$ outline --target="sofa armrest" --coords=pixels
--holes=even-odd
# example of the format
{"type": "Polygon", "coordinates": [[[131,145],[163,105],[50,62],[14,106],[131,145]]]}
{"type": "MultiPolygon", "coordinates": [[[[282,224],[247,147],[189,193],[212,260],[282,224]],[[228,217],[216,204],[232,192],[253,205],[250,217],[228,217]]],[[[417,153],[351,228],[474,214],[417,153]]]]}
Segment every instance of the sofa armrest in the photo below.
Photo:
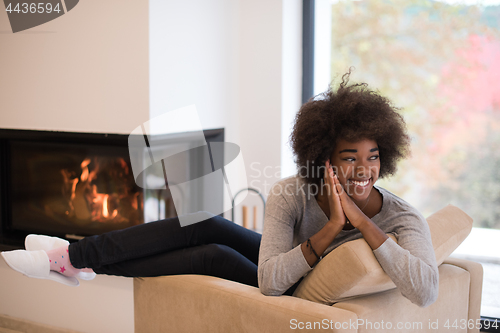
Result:
{"type": "MultiPolygon", "coordinates": [[[[471,318],[475,322],[480,318],[481,298],[482,294],[483,272],[483,266],[479,263],[463,259],[453,258],[449,257],[442,263],[456,266],[468,271],[470,275],[469,300],[469,321],[471,318]]],[[[477,332],[477,330],[468,330],[468,332],[477,332]]]]}
{"type": "Polygon", "coordinates": [[[347,326],[349,322],[356,322],[357,316],[349,311],[328,306],[289,296],[265,296],[261,294],[258,288],[214,277],[198,275],[179,275],[170,277],[134,278],[135,333],[164,331],[181,332],[289,332],[291,328],[299,328],[300,323],[314,325],[323,332],[357,332],[347,326]],[[344,323],[344,329],[335,328],[335,322],[344,323]]]}
{"type": "MultiPolygon", "coordinates": [[[[460,327],[449,329],[454,332],[479,332],[477,327],[469,329],[469,320],[473,319],[473,326],[477,325],[476,317],[470,317],[475,306],[470,306],[470,297],[476,298],[481,292],[472,280],[472,275],[477,273],[477,265],[460,262],[466,269],[452,263],[455,261],[450,259],[451,263],[444,262],[439,267],[439,295],[435,303],[425,308],[418,307],[407,299],[396,289],[344,301],[334,304],[333,307],[341,308],[356,313],[360,321],[364,321],[368,323],[379,323],[383,321],[387,324],[392,323],[393,329],[400,323],[412,326],[403,332],[434,331],[439,332],[448,330],[445,325],[453,325],[456,319],[460,327]]],[[[362,325],[357,329],[361,332],[379,332],[374,327],[367,325],[362,325]]]]}

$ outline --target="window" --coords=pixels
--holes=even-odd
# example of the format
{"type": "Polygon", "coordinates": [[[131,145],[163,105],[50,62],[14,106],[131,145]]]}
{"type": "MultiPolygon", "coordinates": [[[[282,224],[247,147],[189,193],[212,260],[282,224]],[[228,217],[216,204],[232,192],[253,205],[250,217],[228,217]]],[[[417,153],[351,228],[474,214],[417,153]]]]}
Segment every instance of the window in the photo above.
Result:
{"type": "Polygon", "coordinates": [[[474,227],[470,236],[453,254],[481,262],[484,268],[484,279],[481,315],[500,318],[500,290],[493,284],[500,279],[500,119],[500,0],[482,1],[378,0],[315,0],[314,5],[314,50],[304,50],[314,55],[314,94],[324,91],[332,80],[338,84],[342,76],[351,66],[356,67],[350,79],[356,82],[365,82],[402,108],[412,140],[412,158],[400,163],[399,169],[404,171],[386,181],[381,181],[380,185],[415,205],[426,217],[451,202],[474,218],[474,227]]]}

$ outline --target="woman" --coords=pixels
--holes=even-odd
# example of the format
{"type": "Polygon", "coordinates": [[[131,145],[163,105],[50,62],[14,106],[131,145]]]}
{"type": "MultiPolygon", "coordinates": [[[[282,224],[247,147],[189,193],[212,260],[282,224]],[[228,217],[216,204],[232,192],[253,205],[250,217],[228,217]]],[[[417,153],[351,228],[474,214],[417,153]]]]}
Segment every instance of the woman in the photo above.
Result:
{"type": "Polygon", "coordinates": [[[321,100],[311,100],[302,107],[297,116],[291,139],[299,168],[299,175],[282,180],[275,184],[268,198],[262,240],[260,235],[217,216],[207,215],[203,222],[181,228],[177,218],[150,223],[86,238],[70,245],[63,240],[47,236],[31,235],[26,238],[27,250],[3,252],[2,256],[12,268],[28,276],[53,279],[68,284],[78,285],[77,278],[92,278],[94,273],[127,276],[153,276],[183,274],[201,274],[215,276],[259,287],[265,295],[291,295],[303,276],[308,273],[319,259],[344,242],[362,237],[368,242],[382,266],[405,296],[415,303],[425,307],[437,298],[438,273],[428,227],[422,216],[412,207],[386,190],[374,187],[377,178],[394,173],[396,160],[405,156],[409,141],[403,121],[388,100],[367,89],[364,84],[348,86],[348,73],[337,91],[327,91],[321,100]],[[399,246],[385,235],[394,232],[398,238],[399,246]]]}
{"type": "Polygon", "coordinates": [[[366,84],[348,85],[349,72],[337,91],[327,91],[321,98],[307,102],[297,114],[291,140],[299,170],[298,175],[280,181],[274,185],[268,198],[258,268],[259,287],[265,295],[291,294],[301,280],[323,256],[345,242],[363,237],[372,249],[383,269],[391,278],[403,295],[419,306],[427,306],[436,300],[438,293],[438,271],[428,225],[420,213],[410,205],[386,190],[374,186],[377,179],[394,173],[396,169],[396,161],[408,155],[409,141],[404,121],[389,100],[366,88],[366,84]],[[386,233],[394,233],[398,240],[398,244],[387,237],[386,233]]]}

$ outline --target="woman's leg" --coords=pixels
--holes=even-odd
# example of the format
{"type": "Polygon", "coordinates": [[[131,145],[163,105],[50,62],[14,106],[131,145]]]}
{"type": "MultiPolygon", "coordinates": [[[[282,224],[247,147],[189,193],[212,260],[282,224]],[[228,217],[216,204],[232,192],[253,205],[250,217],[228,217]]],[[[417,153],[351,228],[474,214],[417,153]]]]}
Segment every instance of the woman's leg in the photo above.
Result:
{"type": "Polygon", "coordinates": [[[257,287],[257,265],[241,254],[232,248],[225,245],[215,244],[207,244],[153,255],[135,259],[118,262],[114,264],[106,265],[94,269],[96,273],[132,277],[143,277],[188,274],[196,274],[214,276],[241,283],[257,287]]]}
{"type": "Polygon", "coordinates": [[[69,255],[71,263],[75,268],[81,268],[88,267],[98,271],[100,267],[114,264],[125,261],[153,256],[200,245],[215,244],[224,245],[233,249],[245,257],[257,266],[261,235],[253,231],[244,228],[219,216],[213,216],[207,212],[207,220],[183,227],[180,226],[178,218],[172,218],[140,225],[121,230],[109,232],[101,235],[87,237],[69,246],[69,255]]]}

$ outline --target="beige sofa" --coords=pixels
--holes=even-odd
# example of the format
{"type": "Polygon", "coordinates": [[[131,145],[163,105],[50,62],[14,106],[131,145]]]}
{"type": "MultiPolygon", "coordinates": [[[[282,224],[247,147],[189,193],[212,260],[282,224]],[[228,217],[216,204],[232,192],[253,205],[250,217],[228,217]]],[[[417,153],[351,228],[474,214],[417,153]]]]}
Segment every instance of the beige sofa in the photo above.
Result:
{"type": "MultiPolygon", "coordinates": [[[[319,299],[315,292],[301,293],[303,298],[288,296],[264,296],[257,288],[214,277],[195,275],[184,275],[134,279],[135,332],[287,332],[301,330],[312,332],[478,332],[483,274],[481,265],[471,261],[449,258],[449,254],[460,244],[470,231],[473,221],[456,207],[450,206],[427,219],[430,227],[439,268],[439,295],[436,302],[424,309],[413,304],[383,278],[381,269],[372,270],[374,258],[370,251],[363,255],[362,266],[366,267],[364,275],[381,282],[377,285],[363,288],[363,295],[343,298],[331,305],[319,299]],[[314,301],[303,299],[315,294],[314,301]]],[[[327,257],[338,265],[333,250],[313,272],[331,269],[327,257]]],[[[315,286],[319,283],[313,275],[309,281],[310,286],[315,286]]],[[[358,253],[361,240],[351,242],[358,253]]],[[[358,286],[349,286],[350,290],[359,290],[358,286]]],[[[360,277],[359,281],[368,280],[360,277]]]]}

